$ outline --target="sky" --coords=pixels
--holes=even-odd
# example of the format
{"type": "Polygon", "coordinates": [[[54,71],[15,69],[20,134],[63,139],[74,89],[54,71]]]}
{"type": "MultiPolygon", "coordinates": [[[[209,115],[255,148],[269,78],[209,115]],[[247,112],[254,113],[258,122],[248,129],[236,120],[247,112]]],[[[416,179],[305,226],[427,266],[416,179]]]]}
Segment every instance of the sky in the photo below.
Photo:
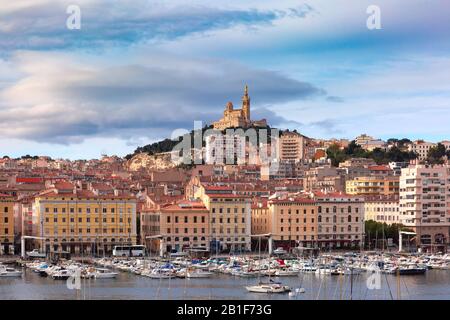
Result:
{"type": "Polygon", "coordinates": [[[450,2],[446,0],[275,0],[217,1],[164,0],[0,0],[0,156],[47,155],[56,158],[81,159],[99,158],[102,154],[125,156],[140,146],[170,137],[176,129],[192,130],[196,120],[207,124],[219,119],[227,102],[232,101],[238,108],[245,83],[249,86],[253,119],[266,118],[272,126],[297,130],[310,138],[353,138],[363,132],[384,140],[393,137],[439,141],[450,138],[450,2]],[[366,11],[373,4],[380,9],[381,29],[369,29],[366,24],[372,13],[366,11]],[[76,4],[81,12],[80,29],[68,29],[67,20],[72,16],[67,7],[76,4]]]}

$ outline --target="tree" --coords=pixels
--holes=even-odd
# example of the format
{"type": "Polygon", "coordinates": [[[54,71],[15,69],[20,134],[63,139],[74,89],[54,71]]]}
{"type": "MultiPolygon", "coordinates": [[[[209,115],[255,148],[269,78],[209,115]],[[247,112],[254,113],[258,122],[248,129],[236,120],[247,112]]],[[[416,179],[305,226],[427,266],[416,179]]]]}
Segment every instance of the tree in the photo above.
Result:
{"type": "Polygon", "coordinates": [[[326,154],[327,152],[327,157],[330,159],[333,166],[338,166],[340,162],[346,161],[347,157],[343,150],[341,150],[340,146],[337,144],[333,144],[327,149],[326,154]]]}
{"type": "Polygon", "coordinates": [[[428,153],[427,159],[428,163],[433,164],[443,164],[444,162],[443,157],[447,156],[447,152],[445,147],[442,143],[438,143],[435,147],[431,147],[428,153]]]}

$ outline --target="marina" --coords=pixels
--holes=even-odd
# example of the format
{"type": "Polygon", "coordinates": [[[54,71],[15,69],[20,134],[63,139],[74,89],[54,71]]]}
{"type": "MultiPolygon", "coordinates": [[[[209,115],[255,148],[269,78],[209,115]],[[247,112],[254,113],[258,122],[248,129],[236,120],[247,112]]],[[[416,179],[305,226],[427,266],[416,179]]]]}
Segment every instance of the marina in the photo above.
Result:
{"type": "Polygon", "coordinates": [[[79,300],[124,299],[128,300],[141,299],[277,299],[304,300],[398,300],[431,299],[446,300],[450,299],[450,280],[449,255],[410,255],[345,253],[347,254],[328,254],[313,258],[273,257],[235,256],[204,259],[190,259],[180,257],[165,261],[148,258],[110,258],[90,259],[89,263],[69,260],[53,264],[38,260],[0,266],[0,298],[4,300],[19,299],[70,299],[79,300]],[[67,282],[79,275],[79,289],[69,289],[67,282]]]}

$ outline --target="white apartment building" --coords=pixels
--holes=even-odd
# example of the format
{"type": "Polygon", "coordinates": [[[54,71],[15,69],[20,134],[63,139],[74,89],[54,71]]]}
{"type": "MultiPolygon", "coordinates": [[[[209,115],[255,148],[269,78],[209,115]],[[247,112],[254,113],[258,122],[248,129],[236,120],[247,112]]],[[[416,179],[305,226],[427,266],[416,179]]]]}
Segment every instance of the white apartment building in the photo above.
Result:
{"type": "Polygon", "coordinates": [[[281,161],[299,161],[303,159],[304,155],[305,139],[301,134],[294,132],[288,131],[284,131],[281,135],[279,139],[279,143],[278,147],[279,149],[278,154],[281,161]]]}
{"type": "Polygon", "coordinates": [[[400,222],[407,227],[412,228],[417,233],[416,244],[426,250],[446,249],[449,240],[450,220],[450,165],[412,165],[407,168],[402,168],[400,179],[400,222]]]}

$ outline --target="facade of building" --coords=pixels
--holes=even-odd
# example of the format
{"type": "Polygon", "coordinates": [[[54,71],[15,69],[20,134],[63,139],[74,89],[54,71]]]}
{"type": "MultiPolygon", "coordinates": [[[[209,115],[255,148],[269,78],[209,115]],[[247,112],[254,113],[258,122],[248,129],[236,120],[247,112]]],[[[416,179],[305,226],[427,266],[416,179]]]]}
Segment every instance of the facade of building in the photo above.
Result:
{"type": "Polygon", "coordinates": [[[400,224],[399,215],[399,195],[379,195],[377,196],[366,196],[364,205],[365,219],[366,221],[371,220],[382,223],[385,223],[389,225],[394,224],[400,224]]]}
{"type": "Polygon", "coordinates": [[[267,234],[271,232],[271,225],[272,219],[270,219],[269,210],[267,205],[267,201],[259,201],[252,205],[251,220],[251,234],[254,235],[263,234],[267,234]]]}
{"type": "Polygon", "coordinates": [[[205,250],[209,250],[209,236],[210,232],[209,227],[210,226],[209,211],[201,201],[188,201],[184,200],[161,208],[159,217],[160,225],[160,231],[163,238],[166,253],[172,250],[179,252],[189,249],[196,249],[200,248],[205,250]]]}
{"type": "Polygon", "coordinates": [[[412,165],[407,168],[402,169],[400,180],[400,222],[407,227],[412,229],[417,233],[416,240],[416,244],[425,250],[446,249],[449,240],[450,220],[450,165],[412,165]]]}
{"type": "Polygon", "coordinates": [[[346,181],[346,193],[356,195],[393,195],[399,193],[399,176],[366,176],[364,177],[357,177],[353,179],[346,181]]]}
{"type": "Polygon", "coordinates": [[[45,238],[43,243],[45,252],[58,252],[65,251],[75,254],[97,254],[110,253],[114,246],[136,244],[136,199],[132,197],[111,195],[99,196],[87,190],[76,190],[69,184],[63,184],[58,187],[43,192],[35,198],[33,213],[39,220],[39,236],[45,238]]]}
{"type": "Polygon", "coordinates": [[[299,246],[312,248],[317,241],[318,229],[317,206],[314,200],[306,196],[282,199],[276,199],[268,201],[269,217],[268,226],[272,235],[273,242],[276,247],[280,246],[289,248],[299,246]]]}
{"type": "Polygon", "coordinates": [[[0,194],[0,255],[7,254],[14,254],[14,208],[15,198],[9,195],[4,194],[0,194]]]}
{"type": "Polygon", "coordinates": [[[296,162],[302,160],[304,157],[304,153],[305,141],[304,137],[300,134],[296,132],[286,131],[281,133],[278,143],[278,147],[279,149],[278,153],[280,161],[291,161],[296,162]]]}
{"type": "Polygon", "coordinates": [[[314,192],[314,198],[318,207],[317,213],[318,227],[318,243],[321,248],[358,248],[364,244],[364,198],[360,196],[353,196],[342,193],[326,193],[314,192]]]}
{"type": "Polygon", "coordinates": [[[417,158],[420,160],[424,160],[428,157],[428,153],[431,148],[436,146],[436,143],[427,142],[423,140],[416,140],[411,143],[408,147],[408,151],[411,151],[417,154],[418,156],[417,158]]]}
{"type": "Polygon", "coordinates": [[[212,251],[220,251],[224,250],[237,251],[246,251],[251,249],[251,213],[252,197],[247,195],[238,194],[234,193],[232,189],[228,187],[200,186],[196,193],[196,197],[201,200],[209,211],[210,223],[210,247],[212,251]]]}

